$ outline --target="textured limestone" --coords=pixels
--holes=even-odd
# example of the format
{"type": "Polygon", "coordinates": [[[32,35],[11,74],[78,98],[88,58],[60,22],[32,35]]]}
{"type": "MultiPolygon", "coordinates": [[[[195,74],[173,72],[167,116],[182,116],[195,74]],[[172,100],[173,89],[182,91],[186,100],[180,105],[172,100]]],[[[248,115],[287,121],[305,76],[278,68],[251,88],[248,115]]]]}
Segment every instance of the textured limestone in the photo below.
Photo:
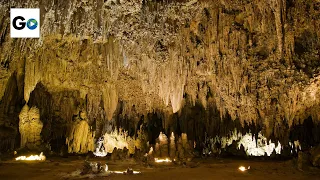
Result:
{"type": "Polygon", "coordinates": [[[170,138],[170,144],[169,151],[169,155],[171,159],[175,159],[176,157],[176,146],[174,133],[172,131],[170,138]]]}
{"type": "Polygon", "coordinates": [[[107,84],[103,90],[102,99],[103,97],[104,104],[104,108],[106,112],[108,120],[111,120],[116,109],[117,108],[118,98],[117,92],[114,85],[111,85],[107,84]]]}
{"type": "Polygon", "coordinates": [[[317,146],[311,149],[311,157],[310,157],[312,165],[314,166],[318,166],[319,168],[320,164],[320,145],[317,146]]]}
{"type": "MultiPolygon", "coordinates": [[[[9,78],[14,73],[24,76],[24,88],[24,98],[27,103],[31,93],[40,81],[51,94],[66,91],[78,91],[82,99],[86,101],[86,109],[90,123],[95,121],[99,131],[104,122],[115,116],[119,100],[124,104],[120,115],[126,115],[134,121],[138,121],[136,116],[160,110],[167,118],[171,114],[180,111],[188,102],[193,105],[199,102],[204,108],[216,106],[222,119],[229,116],[234,120],[238,120],[244,125],[254,123],[263,127],[263,133],[268,137],[272,135],[283,137],[283,127],[301,123],[310,115],[316,122],[319,118],[319,61],[320,14],[319,1],[294,1],[274,0],[266,1],[216,0],[208,2],[202,1],[184,1],[165,3],[154,1],[129,0],[111,1],[61,1],[57,2],[28,0],[27,2],[19,1],[6,1],[0,5],[0,63],[0,98],[2,97],[9,78]],[[41,39],[10,39],[9,34],[9,6],[24,7],[41,7],[41,39]]],[[[164,119],[165,125],[169,124],[168,119],[164,119]]]]}
{"type": "Polygon", "coordinates": [[[28,105],[25,105],[22,109],[19,116],[20,121],[19,122],[19,131],[21,135],[21,143],[20,147],[22,148],[26,147],[32,150],[36,150],[40,146],[41,142],[41,136],[40,134],[42,130],[43,126],[43,124],[40,119],[40,113],[38,108],[34,107],[33,107],[29,109],[28,105]]]}
{"type": "Polygon", "coordinates": [[[165,158],[169,157],[169,144],[168,139],[166,135],[164,133],[160,132],[159,137],[157,140],[155,151],[155,155],[159,155],[156,157],[160,157],[165,158]]]}
{"type": "Polygon", "coordinates": [[[68,153],[77,153],[81,154],[86,153],[89,151],[94,151],[94,139],[95,135],[93,131],[92,133],[92,128],[89,126],[85,116],[86,116],[85,113],[80,113],[80,119],[76,119],[73,123],[69,132],[66,142],[68,146],[68,153]]]}
{"type": "Polygon", "coordinates": [[[117,149],[120,150],[127,149],[129,154],[134,154],[136,148],[139,149],[140,149],[139,144],[140,146],[140,142],[136,143],[137,140],[128,136],[128,132],[121,129],[117,130],[115,130],[109,133],[104,134],[104,143],[103,143],[105,151],[108,153],[111,153],[117,150],[117,149]]]}

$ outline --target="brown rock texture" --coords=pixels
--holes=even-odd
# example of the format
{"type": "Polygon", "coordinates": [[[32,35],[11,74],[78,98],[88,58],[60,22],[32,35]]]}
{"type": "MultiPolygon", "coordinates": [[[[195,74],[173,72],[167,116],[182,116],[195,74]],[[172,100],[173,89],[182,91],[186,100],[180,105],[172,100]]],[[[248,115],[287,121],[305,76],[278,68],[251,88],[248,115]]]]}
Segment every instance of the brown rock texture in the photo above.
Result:
{"type": "MultiPolygon", "coordinates": [[[[120,117],[129,119],[136,128],[142,114],[147,119],[149,113],[156,113],[163,119],[162,124],[166,130],[173,126],[174,112],[180,116],[184,109],[200,104],[208,114],[205,118],[182,123],[186,127],[192,122],[194,126],[201,123],[211,127],[228,117],[243,124],[254,124],[260,126],[267,137],[273,135],[278,138],[288,137],[285,130],[311,116],[314,121],[319,120],[320,55],[320,0],[271,0],[267,1],[249,0],[175,1],[117,0],[91,1],[87,0],[53,1],[42,0],[12,1],[5,0],[0,3],[0,121],[16,121],[17,116],[24,104],[35,105],[40,109],[41,117],[46,116],[44,122],[46,126],[54,126],[58,123],[67,124],[54,133],[42,132],[47,139],[57,137],[70,127],[73,115],[84,109],[87,115],[89,125],[94,125],[97,134],[101,136],[108,121],[120,117]],[[10,39],[10,7],[40,8],[41,16],[41,39],[10,39]],[[216,108],[215,119],[209,119],[211,110],[216,108]]],[[[201,132],[195,131],[192,137],[196,137],[201,132]]]]}
{"type": "Polygon", "coordinates": [[[68,153],[77,153],[81,154],[88,153],[88,151],[94,151],[94,143],[93,145],[94,139],[94,132],[92,132],[90,127],[89,126],[87,121],[85,120],[81,120],[74,122],[72,127],[69,133],[69,135],[67,139],[68,149],[68,153]]]}
{"type": "Polygon", "coordinates": [[[39,148],[41,144],[41,138],[40,134],[42,130],[43,126],[43,124],[40,119],[40,113],[38,108],[34,107],[30,108],[26,105],[22,108],[22,110],[19,116],[20,121],[19,122],[19,130],[21,137],[21,143],[20,147],[22,148],[26,147],[34,150],[39,148]]]}

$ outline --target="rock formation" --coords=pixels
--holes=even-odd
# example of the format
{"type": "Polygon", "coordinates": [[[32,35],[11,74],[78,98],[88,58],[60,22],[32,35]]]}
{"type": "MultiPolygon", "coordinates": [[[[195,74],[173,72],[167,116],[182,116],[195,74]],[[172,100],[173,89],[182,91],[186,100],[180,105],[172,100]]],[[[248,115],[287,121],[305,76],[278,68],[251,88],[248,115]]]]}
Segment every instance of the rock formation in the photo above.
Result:
{"type": "Polygon", "coordinates": [[[175,159],[176,157],[176,146],[174,133],[172,131],[170,138],[170,145],[169,152],[169,156],[171,159],[175,159]]]}
{"type": "Polygon", "coordinates": [[[79,118],[76,118],[74,122],[73,122],[67,138],[68,150],[69,153],[77,153],[81,154],[86,153],[89,151],[94,151],[94,140],[95,134],[92,130],[92,129],[88,124],[85,113],[84,112],[80,112],[79,118]]]}
{"type": "MultiPolygon", "coordinates": [[[[17,130],[18,114],[26,102],[31,107],[35,104],[40,110],[44,125],[49,128],[43,134],[43,139],[47,141],[62,139],[68,137],[70,152],[84,152],[92,149],[91,144],[81,151],[79,147],[83,139],[94,138],[90,133],[95,131],[98,138],[106,133],[105,129],[108,123],[125,128],[130,136],[134,136],[142,123],[150,130],[150,143],[156,139],[161,131],[167,133],[186,133],[191,141],[203,141],[206,131],[211,137],[226,135],[236,127],[240,131],[253,130],[254,134],[260,131],[269,139],[279,140],[283,144],[297,140],[309,146],[320,143],[319,118],[320,90],[319,72],[320,30],[320,0],[309,1],[295,0],[244,1],[240,0],[214,0],[210,1],[194,0],[165,1],[157,0],[105,0],[91,1],[85,0],[53,1],[45,0],[11,1],[5,0],[0,5],[0,120],[13,122],[17,130]],[[40,8],[41,16],[41,37],[37,39],[10,39],[10,7],[19,7],[40,8]],[[81,107],[88,117],[72,125],[72,115],[81,107]],[[312,131],[296,131],[309,117],[314,125],[312,131]],[[80,130],[86,132],[88,136],[78,135],[80,130]],[[71,134],[67,134],[67,129],[72,126],[71,134]],[[76,144],[71,145],[77,137],[76,144]]],[[[176,145],[178,153],[185,148],[186,143],[182,140],[176,145]]]]}
{"type": "Polygon", "coordinates": [[[317,146],[311,149],[311,162],[313,166],[318,166],[319,168],[320,164],[320,145],[317,146]]]}
{"type": "Polygon", "coordinates": [[[28,105],[25,105],[22,109],[20,114],[19,117],[20,121],[19,122],[19,130],[21,137],[21,143],[20,147],[22,148],[27,147],[28,149],[35,150],[41,145],[41,134],[40,136],[43,126],[43,124],[40,119],[40,113],[38,108],[34,107],[33,107],[29,109],[28,105]]]}
{"type": "Polygon", "coordinates": [[[160,132],[159,137],[156,141],[157,142],[155,146],[155,156],[165,158],[169,157],[169,144],[168,139],[166,135],[164,133],[160,132]]]}

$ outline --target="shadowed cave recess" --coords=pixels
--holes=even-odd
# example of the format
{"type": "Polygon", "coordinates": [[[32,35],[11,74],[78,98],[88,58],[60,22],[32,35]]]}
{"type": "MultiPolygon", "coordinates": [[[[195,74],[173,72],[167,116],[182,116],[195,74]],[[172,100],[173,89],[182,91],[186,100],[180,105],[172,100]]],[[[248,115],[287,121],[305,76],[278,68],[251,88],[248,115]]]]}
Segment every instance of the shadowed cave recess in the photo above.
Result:
{"type": "Polygon", "coordinates": [[[16,1],[0,0],[0,159],[13,158],[14,151],[19,154],[44,152],[47,157],[65,157],[77,155],[107,156],[115,161],[130,158],[147,162],[149,158],[169,158],[176,161],[190,161],[194,158],[222,157],[249,158],[259,156],[265,159],[297,159],[299,168],[307,161],[312,166],[320,166],[320,0],[214,0],[210,1],[200,0],[104,0],[92,1],[88,0],[52,1],[20,0],[16,1]],[[37,39],[10,39],[10,7],[40,8],[41,37],[37,39]]]}

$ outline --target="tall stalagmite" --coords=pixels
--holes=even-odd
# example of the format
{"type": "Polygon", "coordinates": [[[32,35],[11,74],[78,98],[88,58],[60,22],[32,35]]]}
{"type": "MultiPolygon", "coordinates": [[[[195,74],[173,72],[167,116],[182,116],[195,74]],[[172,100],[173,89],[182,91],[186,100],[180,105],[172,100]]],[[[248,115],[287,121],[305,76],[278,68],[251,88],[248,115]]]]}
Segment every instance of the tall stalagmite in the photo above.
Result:
{"type": "Polygon", "coordinates": [[[32,150],[39,150],[39,148],[41,144],[41,136],[40,134],[42,130],[43,126],[43,124],[40,119],[40,113],[38,108],[34,107],[33,107],[29,109],[28,105],[25,105],[22,109],[19,116],[20,121],[19,122],[19,131],[21,135],[21,143],[20,147],[22,148],[26,147],[32,150]]]}
{"type": "Polygon", "coordinates": [[[67,138],[68,150],[69,153],[77,153],[81,154],[86,153],[90,151],[94,151],[94,132],[92,132],[92,129],[88,124],[85,113],[81,112],[79,118],[75,119],[75,121],[73,122],[67,138]]]}

